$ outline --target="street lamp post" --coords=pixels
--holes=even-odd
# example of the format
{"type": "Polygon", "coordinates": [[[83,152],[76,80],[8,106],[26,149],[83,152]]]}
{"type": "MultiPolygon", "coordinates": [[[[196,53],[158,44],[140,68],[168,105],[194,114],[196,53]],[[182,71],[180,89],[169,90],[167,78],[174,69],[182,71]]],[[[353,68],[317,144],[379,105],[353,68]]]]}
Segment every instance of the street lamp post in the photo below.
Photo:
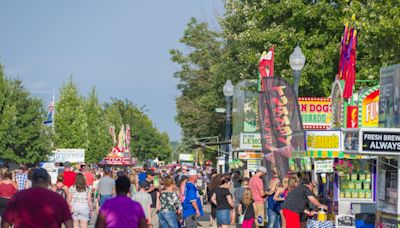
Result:
{"type": "MultiPolygon", "coordinates": [[[[233,86],[231,80],[228,79],[223,87],[223,92],[225,97],[226,103],[226,126],[225,137],[225,141],[229,141],[230,140],[231,130],[231,107],[233,92],[233,86]]],[[[225,166],[224,170],[226,173],[229,169],[229,144],[226,144],[225,147],[225,166]]]]}
{"type": "Polygon", "coordinates": [[[297,45],[294,49],[293,53],[289,56],[289,60],[290,66],[293,71],[294,79],[294,85],[293,85],[296,96],[298,96],[298,94],[299,80],[301,75],[301,71],[303,68],[304,67],[306,58],[305,57],[299,45],[297,43],[297,45]]]}

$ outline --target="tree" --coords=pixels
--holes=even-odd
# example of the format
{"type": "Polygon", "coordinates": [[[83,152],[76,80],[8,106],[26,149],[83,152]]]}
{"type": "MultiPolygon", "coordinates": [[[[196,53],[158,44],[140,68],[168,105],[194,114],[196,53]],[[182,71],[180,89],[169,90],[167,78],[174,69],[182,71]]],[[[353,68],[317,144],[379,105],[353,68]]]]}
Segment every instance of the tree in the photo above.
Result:
{"type": "Polygon", "coordinates": [[[84,107],[84,98],[80,95],[78,90],[76,86],[73,82],[71,77],[64,86],[60,89],[60,95],[59,99],[56,103],[55,115],[54,119],[55,129],[55,144],[57,148],[87,148],[88,144],[87,138],[88,136],[87,131],[87,119],[84,107]]]}
{"type": "Polygon", "coordinates": [[[122,101],[114,98],[110,101],[112,102],[105,105],[105,111],[108,124],[116,126],[116,132],[119,132],[119,127],[123,124],[129,124],[131,129],[131,155],[137,157],[139,161],[144,161],[148,159],[154,159],[157,157],[161,160],[168,160],[171,158],[172,148],[169,144],[169,139],[167,133],[161,133],[154,127],[152,122],[146,114],[142,110],[138,108],[129,100],[122,101]]]}
{"type": "Polygon", "coordinates": [[[31,97],[27,90],[22,87],[22,82],[17,80],[13,81],[5,79],[2,71],[0,67],[0,136],[1,140],[0,144],[0,148],[2,152],[0,158],[10,162],[20,163],[36,163],[40,161],[44,161],[50,150],[50,141],[51,137],[50,130],[43,123],[45,114],[42,101],[36,98],[31,97]]]}
{"type": "Polygon", "coordinates": [[[88,163],[97,163],[108,154],[108,152],[112,145],[112,141],[111,137],[108,133],[108,127],[107,123],[105,119],[105,115],[101,105],[98,100],[95,88],[93,88],[90,93],[86,101],[85,111],[86,115],[87,125],[87,146],[85,154],[85,161],[88,163]]]}
{"type": "MultiPolygon", "coordinates": [[[[332,83],[338,71],[339,51],[345,21],[355,25],[358,30],[357,63],[357,79],[378,79],[380,67],[399,62],[400,41],[396,38],[400,31],[400,20],[397,15],[400,11],[400,6],[396,0],[383,1],[339,0],[322,1],[318,0],[284,0],[280,1],[266,0],[230,0],[225,2],[225,15],[218,19],[222,31],[214,31],[209,28],[206,23],[200,23],[195,19],[191,19],[186,28],[181,42],[189,48],[186,54],[178,50],[171,50],[172,61],[178,64],[182,67],[174,76],[179,79],[178,89],[183,93],[176,100],[178,114],[175,118],[180,125],[186,138],[195,137],[221,135],[223,120],[214,114],[214,109],[224,105],[221,89],[225,80],[229,78],[235,83],[245,79],[257,79],[258,70],[257,66],[261,52],[275,45],[275,76],[280,76],[291,82],[293,78],[288,59],[298,42],[306,57],[306,64],[302,72],[299,91],[300,96],[321,97],[326,97],[330,95],[332,83]],[[358,19],[354,22],[350,19],[354,13],[358,19]]],[[[374,84],[357,83],[357,87],[369,86],[374,84]]]]}

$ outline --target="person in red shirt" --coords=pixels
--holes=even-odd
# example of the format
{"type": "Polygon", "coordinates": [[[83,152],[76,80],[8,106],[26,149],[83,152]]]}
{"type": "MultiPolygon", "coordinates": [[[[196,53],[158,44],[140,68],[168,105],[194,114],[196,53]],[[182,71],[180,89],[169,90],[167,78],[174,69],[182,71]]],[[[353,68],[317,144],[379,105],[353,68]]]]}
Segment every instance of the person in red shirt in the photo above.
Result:
{"type": "Polygon", "coordinates": [[[72,171],[71,172],[70,164],[69,162],[65,162],[64,165],[64,171],[63,176],[64,174],[64,179],[63,184],[69,188],[73,185],[74,185],[75,181],[76,173],[72,171]]]}
{"type": "Polygon", "coordinates": [[[32,188],[18,192],[9,201],[2,217],[1,226],[3,228],[8,228],[12,227],[17,228],[27,227],[38,228],[46,227],[51,228],[61,227],[63,223],[66,228],[73,228],[73,223],[69,206],[65,200],[58,194],[48,189],[49,179],[49,175],[46,170],[39,168],[34,171],[32,178],[32,188]]]}
{"type": "Polygon", "coordinates": [[[262,166],[260,166],[257,171],[255,175],[252,176],[249,182],[249,186],[253,196],[255,208],[255,212],[256,218],[255,217],[256,225],[256,226],[260,227],[264,227],[265,217],[265,197],[267,196],[267,192],[265,192],[264,187],[263,180],[261,179],[267,172],[266,168],[262,166]]]}
{"type": "Polygon", "coordinates": [[[83,174],[85,178],[87,186],[91,188],[93,184],[94,180],[94,176],[91,172],[90,167],[85,167],[84,170],[83,174]]]}

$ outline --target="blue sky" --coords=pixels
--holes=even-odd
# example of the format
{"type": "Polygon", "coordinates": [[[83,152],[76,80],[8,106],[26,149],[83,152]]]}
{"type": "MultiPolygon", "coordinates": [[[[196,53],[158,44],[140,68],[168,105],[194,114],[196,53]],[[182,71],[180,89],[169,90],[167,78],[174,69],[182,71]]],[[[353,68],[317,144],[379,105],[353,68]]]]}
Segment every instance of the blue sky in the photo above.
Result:
{"type": "MultiPolygon", "coordinates": [[[[181,138],[180,127],[173,121],[176,114],[175,99],[179,94],[173,74],[180,67],[170,61],[169,49],[184,47],[178,43],[191,16],[210,22],[211,27],[217,27],[215,16],[223,13],[222,0],[70,0],[66,1],[42,0],[1,0],[0,5],[0,62],[5,68],[6,76],[23,80],[25,87],[32,92],[58,90],[71,74],[83,95],[87,95],[92,86],[96,86],[99,97],[102,101],[108,101],[111,96],[121,99],[127,98],[139,106],[146,105],[149,115],[156,127],[169,133],[171,140],[177,140],[181,138]]],[[[48,102],[52,94],[47,92],[34,93],[48,102]]]]}

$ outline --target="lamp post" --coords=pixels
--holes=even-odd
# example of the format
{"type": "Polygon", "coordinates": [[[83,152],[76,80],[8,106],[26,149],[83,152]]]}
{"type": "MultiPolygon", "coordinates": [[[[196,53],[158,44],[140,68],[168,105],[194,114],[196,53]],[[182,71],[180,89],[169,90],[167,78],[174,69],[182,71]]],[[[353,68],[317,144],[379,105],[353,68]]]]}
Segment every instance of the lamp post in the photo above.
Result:
{"type": "Polygon", "coordinates": [[[289,56],[289,60],[290,66],[293,71],[294,79],[294,85],[293,85],[296,96],[298,96],[298,94],[299,80],[301,75],[301,71],[303,68],[304,67],[306,58],[305,57],[299,45],[297,43],[297,45],[294,49],[293,53],[289,56]]]}
{"type": "MultiPolygon", "coordinates": [[[[233,86],[231,80],[228,79],[223,87],[223,92],[225,97],[226,105],[226,126],[225,137],[225,141],[229,141],[230,140],[231,130],[231,119],[230,121],[231,115],[231,107],[233,92],[233,86]]],[[[229,144],[226,144],[225,147],[225,165],[224,170],[226,173],[229,169],[229,144]]]]}

